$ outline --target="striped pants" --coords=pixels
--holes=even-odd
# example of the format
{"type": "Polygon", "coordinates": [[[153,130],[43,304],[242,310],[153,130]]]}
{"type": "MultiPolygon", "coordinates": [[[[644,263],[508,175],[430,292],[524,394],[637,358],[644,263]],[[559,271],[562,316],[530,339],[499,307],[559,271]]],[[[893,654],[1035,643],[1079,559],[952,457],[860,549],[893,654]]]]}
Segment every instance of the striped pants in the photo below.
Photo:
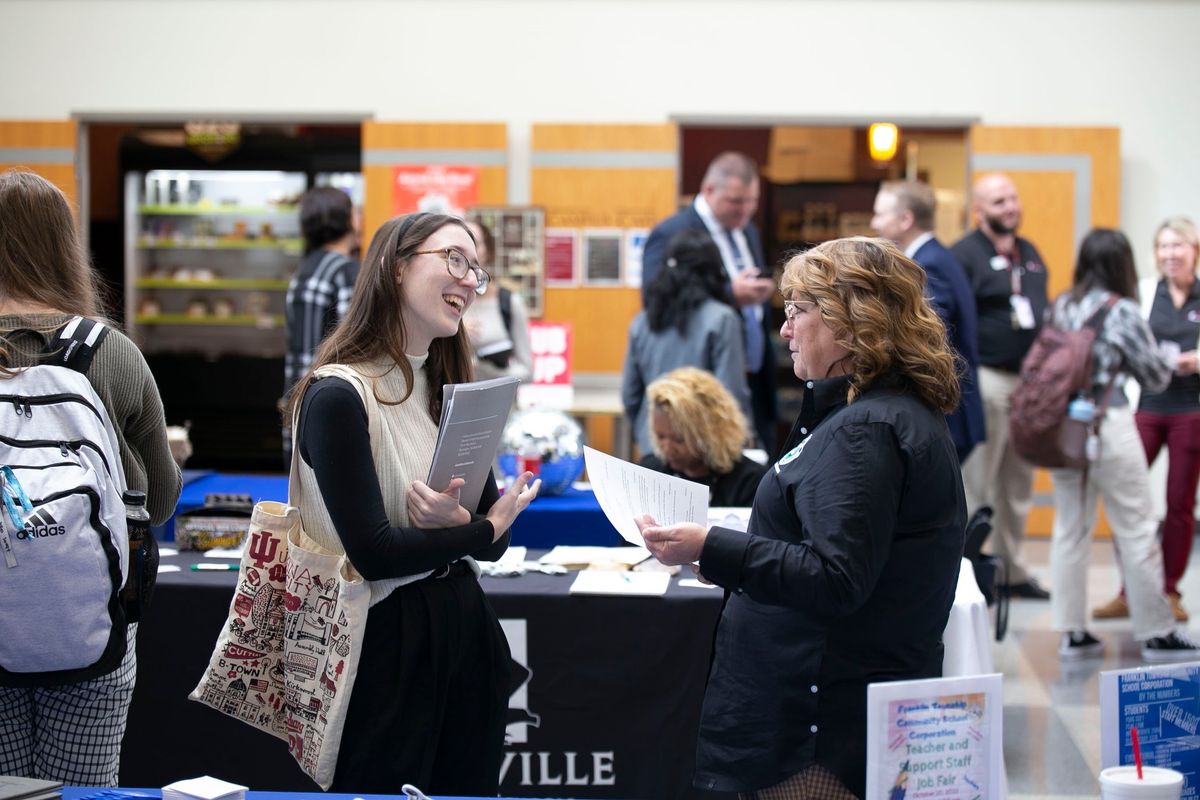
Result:
{"type": "Polygon", "coordinates": [[[119,667],[112,673],[84,682],[44,688],[0,688],[0,774],[60,781],[68,785],[95,786],[117,786],[120,751],[136,677],[136,623],[128,627],[127,652],[119,667]]]}

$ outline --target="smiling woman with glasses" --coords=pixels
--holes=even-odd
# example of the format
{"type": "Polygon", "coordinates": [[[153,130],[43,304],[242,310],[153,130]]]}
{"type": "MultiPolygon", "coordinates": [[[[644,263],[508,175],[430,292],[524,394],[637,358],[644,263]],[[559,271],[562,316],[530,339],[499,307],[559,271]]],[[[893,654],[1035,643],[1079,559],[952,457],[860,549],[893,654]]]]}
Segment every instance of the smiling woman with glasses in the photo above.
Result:
{"type": "Polygon", "coordinates": [[[957,455],[942,415],[958,403],[958,380],[943,324],[924,297],[924,272],[890,243],[877,239],[858,238],[828,242],[793,258],[786,264],[780,288],[786,300],[781,334],[789,346],[794,373],[805,388],[800,413],[782,455],[758,485],[747,531],[685,523],[661,527],[647,515],[637,520],[650,551],[664,564],[698,563],[699,574],[728,591],[718,628],[700,725],[695,786],[711,791],[736,792],[747,798],[848,798],[864,796],[866,767],[866,691],[870,682],[938,677],[942,674],[942,634],[953,602],[963,547],[965,505],[957,455]]]}
{"type": "Polygon", "coordinates": [[[297,499],[306,534],[331,553],[344,553],[371,588],[371,605],[340,743],[332,788],[337,791],[385,794],[408,782],[440,795],[496,796],[506,720],[510,655],[504,635],[478,584],[476,559],[497,560],[508,547],[510,526],[539,490],[531,473],[524,473],[501,499],[490,475],[477,508],[459,505],[460,478],[443,487],[424,484],[437,439],[443,385],[473,379],[463,315],[487,286],[488,274],[475,263],[476,243],[464,221],[454,216],[421,213],[386,221],[372,240],[345,317],[318,350],[313,366],[288,397],[295,439],[291,496],[297,499]]]}

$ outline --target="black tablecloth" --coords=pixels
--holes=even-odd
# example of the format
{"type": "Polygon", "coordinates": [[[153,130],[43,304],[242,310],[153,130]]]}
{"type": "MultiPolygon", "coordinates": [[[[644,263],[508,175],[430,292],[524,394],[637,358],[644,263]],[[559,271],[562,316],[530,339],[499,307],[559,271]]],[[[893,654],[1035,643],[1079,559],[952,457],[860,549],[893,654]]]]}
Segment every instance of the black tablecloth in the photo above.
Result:
{"type": "MultiPolygon", "coordinates": [[[[680,587],[675,579],[666,597],[569,596],[568,589],[574,577],[532,574],[517,578],[483,578],[483,586],[508,635],[515,660],[528,672],[528,681],[510,698],[510,724],[502,794],[531,797],[668,798],[701,796],[690,787],[700,706],[721,595],[719,590],[680,587]]],[[[260,790],[312,790],[316,787],[289,758],[285,743],[187,698],[207,664],[230,603],[237,572],[193,572],[188,567],[201,558],[187,553],[163,561],[183,565],[183,572],[160,574],[156,595],[138,634],[138,678],[122,753],[120,781],[124,786],[160,786],[181,778],[210,774],[260,790]]]]}

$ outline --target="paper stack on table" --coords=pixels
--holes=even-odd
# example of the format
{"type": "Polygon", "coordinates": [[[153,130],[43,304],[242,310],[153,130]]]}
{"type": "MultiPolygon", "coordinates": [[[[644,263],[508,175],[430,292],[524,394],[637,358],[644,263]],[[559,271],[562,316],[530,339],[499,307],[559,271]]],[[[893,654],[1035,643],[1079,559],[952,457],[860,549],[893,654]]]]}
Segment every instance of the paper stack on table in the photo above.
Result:
{"type": "Polygon", "coordinates": [[[620,570],[586,569],[580,572],[569,590],[570,594],[645,596],[662,596],[667,592],[671,575],[666,572],[635,572],[620,570]]]}
{"type": "Polygon", "coordinates": [[[643,547],[628,547],[576,546],[558,545],[539,559],[541,563],[573,567],[585,567],[591,564],[608,563],[626,566],[632,566],[640,563],[651,557],[649,551],[643,547]]]}
{"type": "Polygon", "coordinates": [[[232,783],[208,776],[177,781],[162,788],[162,800],[244,800],[247,787],[232,783]]]}

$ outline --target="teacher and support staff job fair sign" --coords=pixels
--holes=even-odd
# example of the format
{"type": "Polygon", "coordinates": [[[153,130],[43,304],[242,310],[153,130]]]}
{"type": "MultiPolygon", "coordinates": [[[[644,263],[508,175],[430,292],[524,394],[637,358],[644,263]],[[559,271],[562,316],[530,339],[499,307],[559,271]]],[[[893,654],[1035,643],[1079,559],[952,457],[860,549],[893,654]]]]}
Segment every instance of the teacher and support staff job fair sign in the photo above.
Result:
{"type": "Polygon", "coordinates": [[[868,764],[866,797],[875,800],[969,800],[1004,797],[1004,782],[1002,750],[1002,680],[999,674],[979,676],[871,684],[868,689],[868,764]]]}

